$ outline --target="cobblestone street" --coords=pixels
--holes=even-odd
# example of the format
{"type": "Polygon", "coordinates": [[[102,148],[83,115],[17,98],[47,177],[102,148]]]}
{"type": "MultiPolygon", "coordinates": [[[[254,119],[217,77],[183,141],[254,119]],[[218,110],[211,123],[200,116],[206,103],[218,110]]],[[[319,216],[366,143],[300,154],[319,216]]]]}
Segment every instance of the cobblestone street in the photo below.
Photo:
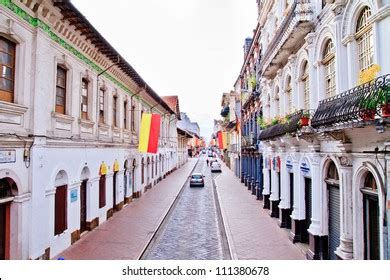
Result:
{"type": "Polygon", "coordinates": [[[174,259],[195,259],[199,260],[216,259],[229,259],[230,257],[224,232],[224,228],[221,223],[221,218],[219,215],[213,183],[213,178],[218,175],[210,172],[210,168],[206,164],[206,158],[202,156],[193,172],[202,172],[205,176],[205,187],[194,187],[190,188],[189,182],[187,182],[178,200],[165,220],[156,236],[145,253],[143,259],[155,259],[159,260],[174,259]]]}

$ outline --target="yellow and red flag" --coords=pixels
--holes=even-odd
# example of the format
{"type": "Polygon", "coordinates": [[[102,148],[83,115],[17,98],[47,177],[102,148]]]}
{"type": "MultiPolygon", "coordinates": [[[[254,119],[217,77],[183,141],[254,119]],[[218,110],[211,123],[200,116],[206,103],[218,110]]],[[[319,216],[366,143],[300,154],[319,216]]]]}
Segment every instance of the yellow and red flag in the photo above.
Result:
{"type": "Polygon", "coordinates": [[[220,149],[222,150],[227,148],[227,133],[225,132],[219,131],[217,135],[218,137],[218,144],[220,149]]]}
{"type": "Polygon", "coordinates": [[[158,147],[158,142],[160,130],[161,116],[158,114],[143,113],[141,121],[140,133],[139,144],[139,148],[138,148],[140,152],[149,153],[157,153],[158,147]]]}

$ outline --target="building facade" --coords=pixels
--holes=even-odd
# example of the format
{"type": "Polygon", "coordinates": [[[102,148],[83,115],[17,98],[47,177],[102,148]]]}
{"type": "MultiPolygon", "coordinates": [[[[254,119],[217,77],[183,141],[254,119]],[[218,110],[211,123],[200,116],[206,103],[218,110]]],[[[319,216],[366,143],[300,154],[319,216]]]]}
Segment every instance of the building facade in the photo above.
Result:
{"type": "Polygon", "coordinates": [[[1,232],[0,237],[0,259],[45,259],[52,258],[78,240],[82,234],[95,228],[159,181],[178,165],[176,121],[179,117],[111,46],[69,1],[24,1],[9,0],[0,2],[0,46],[2,73],[0,78],[0,197],[1,232]],[[137,151],[139,126],[142,112],[160,114],[162,118],[158,154],[141,154],[137,151]]]}
{"type": "Polygon", "coordinates": [[[259,45],[259,58],[256,62],[256,78],[260,88],[260,104],[262,108],[261,129],[259,136],[263,158],[263,195],[270,198],[264,200],[264,207],[269,208],[271,216],[277,218],[281,227],[290,228],[290,241],[308,243],[307,259],[389,259],[389,236],[388,221],[390,205],[387,194],[389,190],[388,174],[389,158],[388,150],[390,135],[389,116],[390,86],[390,61],[386,53],[385,35],[390,29],[390,3],[383,1],[288,1],[257,1],[259,10],[258,25],[260,36],[251,45],[259,45]]]}

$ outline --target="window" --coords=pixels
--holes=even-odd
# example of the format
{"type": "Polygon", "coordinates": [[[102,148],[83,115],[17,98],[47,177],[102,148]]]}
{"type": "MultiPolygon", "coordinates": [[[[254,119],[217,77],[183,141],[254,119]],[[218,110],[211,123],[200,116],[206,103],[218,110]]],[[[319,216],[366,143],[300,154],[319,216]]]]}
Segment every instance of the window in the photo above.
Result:
{"type": "Polygon", "coordinates": [[[126,129],[128,128],[127,117],[127,103],[125,100],[124,104],[123,117],[124,125],[123,123],[123,128],[126,129]]]}
{"type": "Polygon", "coordinates": [[[325,73],[325,86],[326,98],[328,98],[336,95],[336,82],[335,77],[336,79],[335,66],[335,56],[333,42],[330,40],[328,40],[325,46],[323,56],[322,64],[324,65],[325,73]]]}
{"type": "Polygon", "coordinates": [[[286,113],[290,113],[292,110],[292,91],[291,82],[291,78],[289,75],[288,79],[286,91],[287,104],[286,113]]]}
{"type": "Polygon", "coordinates": [[[357,22],[356,33],[355,37],[357,42],[358,48],[359,70],[361,71],[365,70],[370,67],[373,63],[373,33],[372,26],[367,19],[371,16],[371,10],[369,7],[365,7],[360,14],[357,22]]]}
{"type": "Polygon", "coordinates": [[[86,120],[88,119],[88,87],[89,83],[88,80],[83,78],[82,81],[81,101],[81,119],[86,120]]]}
{"type": "Polygon", "coordinates": [[[135,131],[135,105],[133,102],[131,109],[131,130],[134,131],[135,131]]]}
{"type": "Polygon", "coordinates": [[[117,118],[116,120],[117,112],[117,97],[115,94],[113,97],[113,114],[112,125],[115,127],[117,127],[117,118]]]}
{"type": "Polygon", "coordinates": [[[15,61],[15,51],[16,45],[12,42],[0,36],[0,65],[1,69],[0,82],[0,101],[10,102],[14,102],[14,83],[15,61]]]}
{"type": "Polygon", "coordinates": [[[56,88],[56,103],[55,112],[62,114],[65,114],[66,108],[66,80],[67,70],[61,66],[57,66],[56,88]]]}
{"type": "Polygon", "coordinates": [[[310,97],[309,82],[308,65],[307,60],[304,64],[301,78],[303,86],[303,107],[305,110],[309,110],[310,108],[310,97]]]}
{"type": "Polygon", "coordinates": [[[105,123],[104,118],[104,103],[105,93],[104,89],[100,89],[99,92],[99,123],[103,124],[105,123]]]}
{"type": "Polygon", "coordinates": [[[67,185],[63,185],[63,186],[56,187],[55,198],[55,223],[54,235],[58,235],[64,232],[67,228],[67,185]]]}
{"type": "Polygon", "coordinates": [[[105,175],[101,175],[99,181],[99,208],[101,208],[105,207],[106,203],[106,177],[105,175]]]}

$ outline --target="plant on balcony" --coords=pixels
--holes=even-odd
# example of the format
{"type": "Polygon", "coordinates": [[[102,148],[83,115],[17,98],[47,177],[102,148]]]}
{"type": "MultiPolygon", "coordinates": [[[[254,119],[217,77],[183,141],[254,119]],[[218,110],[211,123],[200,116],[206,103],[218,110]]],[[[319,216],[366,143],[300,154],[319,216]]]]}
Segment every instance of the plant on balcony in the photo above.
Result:
{"type": "Polygon", "coordinates": [[[300,120],[299,121],[299,125],[302,127],[307,126],[309,125],[310,117],[310,112],[306,110],[303,110],[301,114],[300,120]]]}
{"type": "Polygon", "coordinates": [[[261,127],[259,128],[264,129],[266,128],[270,125],[270,121],[269,120],[262,117],[258,117],[257,120],[257,124],[261,127]]]}
{"type": "Polygon", "coordinates": [[[383,87],[378,89],[378,94],[377,92],[379,104],[381,108],[382,112],[382,116],[383,118],[387,118],[390,117],[390,85],[386,85],[383,87]]]}
{"type": "Polygon", "coordinates": [[[249,79],[249,83],[251,86],[253,92],[256,88],[256,84],[257,84],[255,75],[252,75],[249,79]]]}

